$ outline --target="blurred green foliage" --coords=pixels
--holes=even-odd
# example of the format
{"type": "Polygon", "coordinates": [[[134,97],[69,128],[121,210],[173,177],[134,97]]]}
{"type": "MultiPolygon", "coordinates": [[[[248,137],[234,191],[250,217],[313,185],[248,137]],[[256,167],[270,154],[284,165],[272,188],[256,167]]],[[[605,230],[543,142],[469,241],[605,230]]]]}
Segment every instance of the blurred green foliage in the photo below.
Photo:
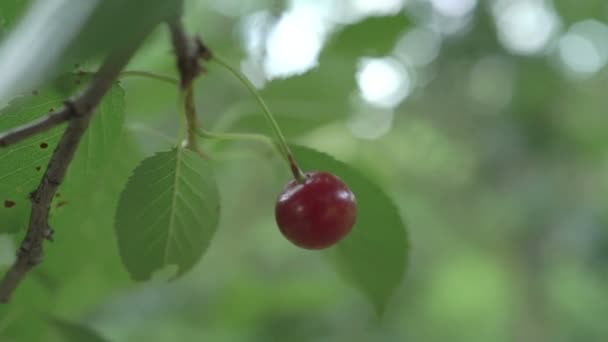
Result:
{"type": "MultiPolygon", "coordinates": [[[[444,35],[438,56],[426,66],[409,66],[414,84],[407,98],[393,109],[390,129],[374,140],[362,139],[351,132],[354,112],[369,109],[358,100],[357,72],[361,58],[389,55],[402,34],[436,23],[449,25],[451,18],[434,16],[431,1],[411,0],[402,21],[395,23],[395,14],[336,24],[320,53],[318,66],[302,75],[268,81],[262,91],[290,140],[332,154],[369,176],[397,202],[397,209],[407,222],[411,253],[405,278],[382,317],[375,317],[373,306],[329,268],[320,254],[293,248],[277,232],[272,215],[273,200],[288,176],[277,156],[264,146],[208,142],[203,146],[214,158],[222,199],[221,225],[205,258],[184,278],[169,284],[159,280],[134,285],[120,263],[110,217],[101,213],[112,212],[126,179],[140,159],[171,146],[161,135],[176,136],[179,111],[176,91],[164,84],[142,79],[123,79],[127,119],[120,154],[115,155],[95,186],[105,191],[92,191],[88,198],[65,205],[53,218],[58,240],[48,247],[45,261],[24,283],[10,305],[0,306],[0,341],[69,341],[48,321],[48,314],[90,327],[112,341],[392,341],[607,341],[608,329],[603,320],[608,313],[608,219],[606,212],[608,159],[605,129],[608,125],[607,68],[588,74],[573,74],[560,59],[559,37],[575,23],[592,18],[607,23],[608,5],[604,0],[550,0],[560,23],[553,40],[540,54],[517,54],[504,47],[491,8],[497,1],[480,1],[458,32],[444,35]]],[[[190,1],[186,1],[186,22],[210,47],[237,62],[247,55],[240,32],[243,20],[255,12],[267,10],[274,21],[289,5],[279,1],[190,1]]],[[[252,99],[220,69],[209,64],[209,72],[199,80],[196,89],[201,122],[209,129],[266,132],[266,126],[252,99]]],[[[159,28],[149,37],[129,68],[176,73],[166,30],[159,28]]],[[[11,253],[4,253],[22,236],[0,236],[0,264],[8,265],[11,253]]],[[[9,5],[20,1],[3,1],[0,5],[4,35],[16,20],[9,5]]],[[[385,217],[377,217],[379,230],[385,217]]]]}

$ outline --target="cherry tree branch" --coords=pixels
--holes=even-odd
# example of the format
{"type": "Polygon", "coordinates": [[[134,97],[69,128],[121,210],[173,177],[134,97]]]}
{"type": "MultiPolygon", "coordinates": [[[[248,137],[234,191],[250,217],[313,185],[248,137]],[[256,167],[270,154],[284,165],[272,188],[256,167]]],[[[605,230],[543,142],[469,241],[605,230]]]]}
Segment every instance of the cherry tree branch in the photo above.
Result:
{"type": "Polygon", "coordinates": [[[36,134],[42,133],[45,131],[70,119],[72,115],[72,106],[66,105],[58,112],[50,114],[33,122],[24,125],[13,129],[7,132],[0,134],[0,147],[5,147],[19,142],[24,139],[36,134]]]}
{"type": "Polygon", "coordinates": [[[192,82],[199,74],[205,70],[199,62],[201,58],[209,61],[212,57],[211,51],[205,46],[200,38],[195,36],[190,36],[185,30],[180,18],[176,18],[168,22],[172,41],[177,59],[177,65],[180,75],[182,88],[185,89],[189,87],[192,82]]]}
{"type": "Polygon", "coordinates": [[[42,132],[65,121],[69,122],[50,160],[40,183],[35,191],[31,193],[31,200],[32,206],[27,233],[21,244],[17,254],[17,259],[0,282],[0,302],[8,302],[17,287],[29,271],[42,261],[44,240],[52,240],[52,230],[49,225],[48,221],[51,202],[63,180],[81,139],[89,124],[95,109],[140,45],[142,38],[130,46],[111,52],[87,88],[72,100],[66,101],[64,108],[55,114],[27,125],[18,128],[0,136],[0,145],[4,146],[14,143],[34,134],[42,132]]]}
{"type": "Polygon", "coordinates": [[[183,97],[183,102],[187,128],[186,147],[198,153],[204,157],[203,153],[198,146],[197,140],[198,138],[197,132],[199,128],[195,105],[194,96],[193,81],[201,72],[205,71],[204,67],[200,64],[200,59],[209,60],[212,58],[211,51],[205,46],[199,37],[195,36],[191,36],[186,32],[180,19],[176,19],[168,21],[172,42],[177,59],[177,66],[180,74],[181,86],[184,91],[183,97]]]}
{"type": "MultiPolygon", "coordinates": [[[[8,146],[36,134],[41,133],[57,125],[69,122],[50,160],[40,183],[30,196],[32,207],[27,231],[17,253],[17,258],[0,282],[0,302],[8,302],[21,281],[34,267],[42,261],[44,240],[52,240],[52,231],[48,221],[51,202],[64,178],[84,133],[88,127],[95,109],[140,45],[143,37],[124,49],[111,52],[86,89],[73,99],[67,101],[61,110],[31,123],[18,127],[0,135],[0,147],[8,146]]],[[[187,91],[186,111],[192,112],[193,106],[191,83],[204,70],[198,61],[202,59],[211,60],[211,53],[198,37],[192,37],[187,34],[179,17],[168,21],[181,79],[181,88],[187,91]]],[[[189,124],[195,124],[189,115],[189,124]]],[[[196,133],[191,129],[192,137],[196,133]]]]}

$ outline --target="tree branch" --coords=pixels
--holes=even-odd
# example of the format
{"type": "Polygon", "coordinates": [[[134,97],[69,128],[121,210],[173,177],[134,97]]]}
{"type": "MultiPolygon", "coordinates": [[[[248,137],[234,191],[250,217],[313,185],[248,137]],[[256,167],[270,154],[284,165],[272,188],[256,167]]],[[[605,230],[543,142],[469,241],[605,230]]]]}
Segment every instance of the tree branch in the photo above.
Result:
{"type": "Polygon", "coordinates": [[[187,128],[186,133],[186,143],[185,147],[192,150],[196,152],[203,157],[205,157],[205,155],[201,150],[198,145],[198,134],[197,134],[199,127],[194,97],[194,93],[192,85],[191,85],[185,90],[185,94],[183,102],[187,128]]]}
{"type": "Polygon", "coordinates": [[[212,56],[211,51],[205,46],[199,37],[188,35],[184,28],[180,18],[175,18],[167,22],[171,33],[171,37],[177,59],[177,64],[181,79],[181,85],[183,89],[188,88],[192,82],[199,74],[206,70],[199,64],[199,59],[211,60],[212,56]]]}
{"type": "Polygon", "coordinates": [[[41,133],[68,120],[72,116],[71,107],[69,106],[65,106],[61,111],[54,113],[22,126],[18,127],[0,135],[0,147],[5,147],[19,142],[24,139],[36,134],[41,133]]]}
{"type": "MultiPolygon", "coordinates": [[[[52,231],[48,221],[51,202],[58,188],[62,183],[84,133],[88,127],[95,108],[112,85],[137,49],[142,41],[143,37],[123,50],[116,50],[109,55],[87,88],[73,100],[66,101],[64,107],[60,111],[0,135],[0,147],[8,146],[67,121],[68,125],[52,156],[42,179],[36,190],[30,194],[32,205],[28,229],[18,251],[16,260],[0,282],[0,302],[8,302],[17,287],[24,278],[43,258],[43,246],[45,240],[52,240],[52,231]]],[[[181,77],[181,87],[186,90],[186,110],[190,124],[195,124],[191,115],[194,111],[191,83],[204,69],[199,63],[199,59],[211,60],[211,53],[198,37],[190,37],[186,32],[179,17],[168,21],[177,60],[177,64],[181,77]]],[[[189,136],[195,137],[195,129],[189,129],[189,136]]]]}
{"type": "Polygon", "coordinates": [[[205,69],[200,63],[200,59],[210,60],[212,57],[211,51],[205,46],[199,37],[188,35],[184,28],[180,18],[176,18],[168,22],[172,41],[177,59],[177,66],[180,74],[181,86],[185,93],[183,100],[184,110],[186,118],[187,130],[186,147],[204,156],[197,143],[197,137],[198,123],[195,106],[193,84],[193,80],[205,69]]]}
{"type": "Polygon", "coordinates": [[[139,46],[144,37],[125,49],[111,52],[87,88],[79,95],[71,101],[66,101],[64,108],[60,112],[28,125],[23,126],[1,136],[3,145],[13,143],[65,121],[69,119],[69,123],[50,160],[41,182],[35,191],[31,193],[32,208],[27,233],[19,248],[16,261],[7,272],[0,283],[0,302],[8,302],[17,287],[26,274],[42,260],[44,240],[52,240],[52,230],[49,225],[48,221],[51,202],[58,188],[61,184],[77,149],[79,143],[91,120],[94,110],[139,46]]]}

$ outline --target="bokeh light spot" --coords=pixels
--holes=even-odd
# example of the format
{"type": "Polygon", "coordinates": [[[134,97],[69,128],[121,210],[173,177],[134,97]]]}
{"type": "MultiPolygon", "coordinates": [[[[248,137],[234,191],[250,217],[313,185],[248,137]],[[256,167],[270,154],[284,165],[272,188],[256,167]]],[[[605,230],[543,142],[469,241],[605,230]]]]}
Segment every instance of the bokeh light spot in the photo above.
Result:
{"type": "Polygon", "coordinates": [[[558,51],[559,57],[564,67],[570,72],[584,76],[593,74],[597,72],[606,65],[608,58],[608,26],[595,20],[586,20],[575,24],[560,38],[558,46],[558,51]]]}
{"type": "Polygon", "coordinates": [[[408,96],[411,91],[412,85],[412,78],[407,68],[401,63],[394,58],[390,57],[382,58],[364,58],[360,60],[359,66],[356,77],[360,92],[361,97],[369,103],[382,108],[392,108],[396,106],[408,96]]]}
{"type": "Polygon", "coordinates": [[[543,1],[531,0],[520,0],[516,1],[508,0],[503,1],[497,1],[493,9],[496,20],[498,31],[498,37],[501,43],[510,51],[517,54],[534,54],[544,52],[546,48],[558,29],[559,24],[559,20],[553,9],[549,8],[543,1]]]}

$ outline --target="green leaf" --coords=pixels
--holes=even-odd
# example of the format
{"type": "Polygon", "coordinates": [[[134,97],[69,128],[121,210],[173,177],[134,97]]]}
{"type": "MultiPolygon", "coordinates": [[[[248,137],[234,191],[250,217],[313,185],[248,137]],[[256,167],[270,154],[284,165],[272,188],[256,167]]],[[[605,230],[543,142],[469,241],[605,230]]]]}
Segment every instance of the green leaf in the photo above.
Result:
{"type": "MultiPolygon", "coordinates": [[[[116,83],[106,94],[98,107],[88,128],[80,142],[76,155],[69,168],[66,181],[60,190],[70,195],[77,196],[89,190],[92,179],[97,178],[104,169],[115,153],[119,152],[121,137],[125,120],[125,91],[116,83]]],[[[68,197],[63,200],[70,200],[68,197]]]]}
{"type": "Polygon", "coordinates": [[[410,25],[409,18],[402,12],[391,16],[377,17],[370,17],[358,23],[347,26],[333,37],[324,53],[336,53],[346,55],[350,57],[375,56],[383,56],[391,52],[398,38],[407,30],[410,25]]]}
{"type": "Polygon", "coordinates": [[[148,280],[153,273],[170,265],[178,265],[177,277],[192,268],[201,257],[208,246],[217,228],[219,219],[219,195],[214,175],[210,163],[194,152],[179,147],[171,151],[158,153],[144,160],[133,172],[121,196],[116,214],[115,226],[120,254],[123,262],[134,280],[148,280]]]}
{"type": "Polygon", "coordinates": [[[90,328],[84,325],[71,322],[64,320],[56,319],[52,319],[51,322],[52,324],[61,335],[63,337],[63,341],[68,342],[107,342],[108,340],[103,337],[98,333],[90,328]]]}
{"type": "Polygon", "coordinates": [[[50,221],[51,225],[56,231],[55,240],[45,251],[44,270],[49,281],[56,286],[50,289],[53,294],[55,312],[82,312],[90,309],[90,298],[103,298],[117,289],[129,285],[130,279],[121,262],[114,233],[114,216],[121,193],[133,170],[143,158],[134,137],[125,132],[120,141],[120,153],[115,153],[105,166],[101,175],[91,181],[90,189],[85,196],[79,196],[78,200],[71,201],[55,211],[50,221]],[[86,258],[73,258],[74,255],[86,255],[86,258]],[[66,263],[70,264],[69,268],[65,267],[66,263]]]}
{"type": "Polygon", "coordinates": [[[328,251],[332,264],[340,274],[352,283],[370,299],[377,311],[381,313],[392,295],[401,283],[405,271],[408,251],[408,242],[405,225],[394,203],[382,189],[363,175],[346,164],[337,160],[326,154],[302,146],[292,145],[292,151],[300,164],[305,170],[319,170],[334,173],[346,183],[354,193],[357,199],[358,212],[357,221],[353,230],[347,237],[336,246],[328,251]]]}
{"type": "MultiPolygon", "coordinates": [[[[56,146],[65,128],[64,124],[13,145],[0,149],[0,232],[13,232],[24,228],[28,224],[30,207],[29,195],[37,186],[56,146]]],[[[67,196],[56,200],[57,203],[66,203],[89,189],[90,179],[95,176],[107,162],[118,145],[124,121],[124,91],[116,84],[110,90],[99,106],[70,166],[66,179],[59,192],[67,196]]],[[[50,112],[61,108],[67,95],[79,89],[84,78],[77,75],[68,75],[61,78],[48,87],[23,96],[16,99],[0,110],[0,131],[6,131],[30,122],[46,115],[50,112]]]]}
{"type": "MultiPolygon", "coordinates": [[[[92,305],[103,302],[105,298],[114,294],[119,289],[128,286],[130,279],[121,262],[113,233],[115,212],[120,194],[133,170],[143,158],[134,137],[125,133],[120,141],[120,153],[115,153],[105,167],[101,177],[94,179],[86,196],[56,209],[50,220],[51,227],[56,230],[55,241],[47,246],[42,266],[34,269],[14,294],[9,305],[0,305],[0,341],[57,341],[48,337],[50,333],[55,331],[54,327],[48,324],[48,314],[52,313],[70,317],[92,310],[92,305]],[[75,259],[75,255],[87,256],[75,259]]],[[[15,238],[17,245],[21,238],[15,238]]]]}
{"type": "MultiPolygon", "coordinates": [[[[119,47],[129,45],[147,33],[153,28],[167,19],[176,15],[182,5],[182,1],[150,0],[132,0],[128,1],[118,0],[105,0],[99,2],[92,14],[86,19],[86,23],[78,32],[70,47],[65,51],[76,60],[113,50],[119,47]]],[[[73,7],[80,4],[82,0],[72,0],[67,2],[73,7]]]]}
{"type": "MultiPolygon", "coordinates": [[[[5,148],[0,148],[0,232],[12,232],[23,228],[27,225],[30,210],[29,193],[35,189],[42,176],[53,150],[60,138],[64,127],[63,125],[5,148]]],[[[5,131],[32,121],[62,106],[62,101],[53,90],[40,92],[36,95],[29,95],[16,99],[0,111],[0,131],[5,131]]]]}
{"type": "Polygon", "coordinates": [[[17,20],[21,15],[24,10],[29,3],[29,0],[3,0],[0,6],[0,38],[2,38],[1,34],[3,29],[5,30],[8,28],[12,27],[17,20]]]}
{"type": "Polygon", "coordinates": [[[606,9],[604,1],[580,1],[558,0],[554,2],[554,4],[561,18],[566,25],[574,23],[578,21],[594,19],[602,21],[606,21],[606,9]]]}

